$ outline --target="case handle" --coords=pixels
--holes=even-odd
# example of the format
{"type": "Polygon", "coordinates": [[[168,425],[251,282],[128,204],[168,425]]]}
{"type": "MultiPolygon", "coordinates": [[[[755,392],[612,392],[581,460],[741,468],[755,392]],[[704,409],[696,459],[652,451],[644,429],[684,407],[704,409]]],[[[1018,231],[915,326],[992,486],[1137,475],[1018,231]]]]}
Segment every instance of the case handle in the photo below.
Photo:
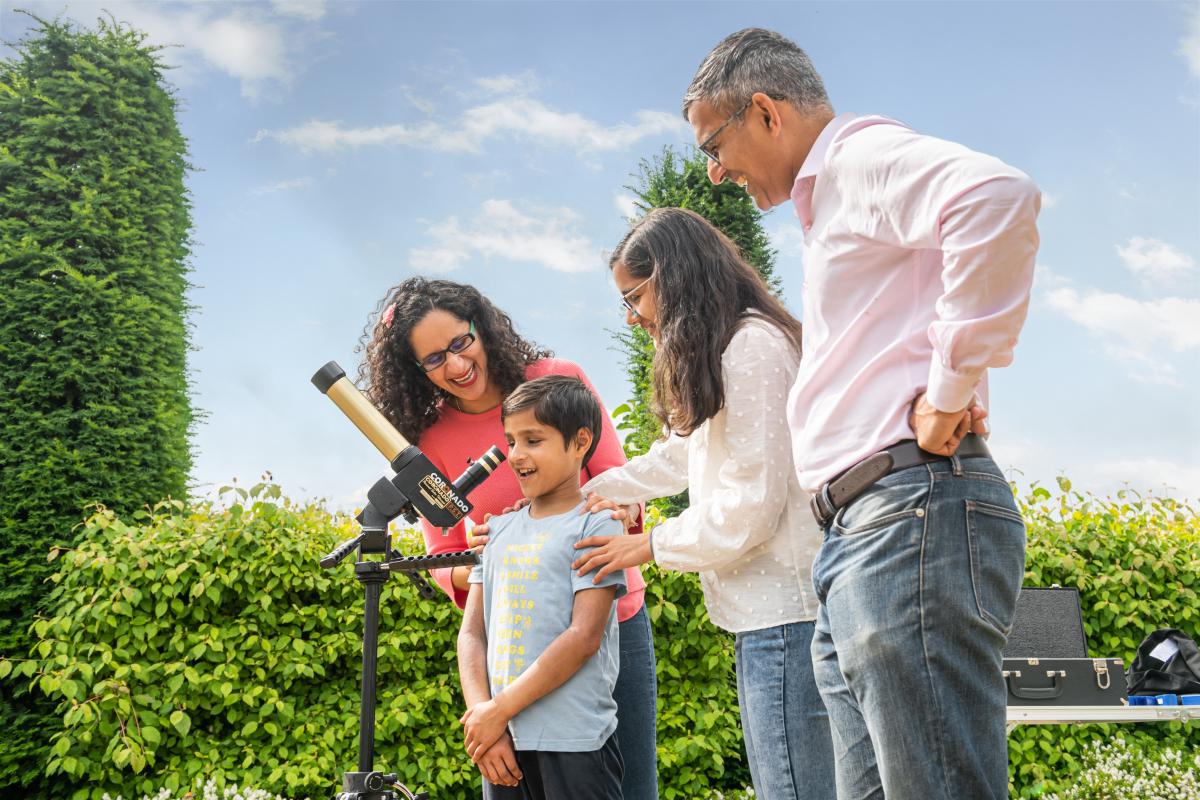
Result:
{"type": "Polygon", "coordinates": [[[1054,699],[1062,695],[1065,682],[1061,682],[1059,678],[1065,678],[1065,671],[1047,670],[1046,674],[1051,680],[1051,685],[1047,687],[1022,687],[1013,680],[1020,677],[1020,671],[1011,674],[1006,671],[1005,676],[1010,693],[1018,698],[1032,700],[1045,700],[1054,699]]]}

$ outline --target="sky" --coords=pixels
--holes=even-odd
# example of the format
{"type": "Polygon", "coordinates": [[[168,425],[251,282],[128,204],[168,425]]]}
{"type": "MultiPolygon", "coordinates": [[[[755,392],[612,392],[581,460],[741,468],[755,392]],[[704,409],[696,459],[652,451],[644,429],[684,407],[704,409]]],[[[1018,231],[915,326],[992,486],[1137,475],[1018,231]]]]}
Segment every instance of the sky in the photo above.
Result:
{"type": "MultiPolygon", "coordinates": [[[[329,359],[355,374],[359,339],[389,287],[417,273],[473,283],[513,318],[521,334],[582,365],[611,410],[630,396],[612,333],[624,324],[604,258],[627,230],[637,165],[671,147],[689,153],[694,139],[679,111],[682,94],[701,59],[723,36],[750,25],[777,29],[809,52],[838,111],[889,115],[925,132],[995,155],[1031,175],[1044,192],[1036,283],[1013,366],[990,373],[991,447],[999,463],[1022,487],[1068,477],[1075,487],[1106,496],[1122,488],[1200,499],[1200,5],[1174,2],[557,2],[80,2],[0,1],[1,58],[33,23],[16,8],[91,25],[103,14],[130,23],[162,46],[195,170],[188,178],[193,214],[191,381],[202,419],[195,434],[194,494],[206,497],[233,478],[252,484],[267,470],[288,495],[348,509],[360,503],[387,463],[308,380],[329,359]]],[[[781,205],[765,218],[787,304],[799,316],[803,240],[792,208],[781,205]]]]}

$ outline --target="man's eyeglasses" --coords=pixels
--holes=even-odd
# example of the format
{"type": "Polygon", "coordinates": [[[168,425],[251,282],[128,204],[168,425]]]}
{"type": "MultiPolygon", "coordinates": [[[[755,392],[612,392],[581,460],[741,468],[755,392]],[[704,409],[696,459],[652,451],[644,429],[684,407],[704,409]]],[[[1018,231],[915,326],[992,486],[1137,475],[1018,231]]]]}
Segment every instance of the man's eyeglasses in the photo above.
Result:
{"type": "Polygon", "coordinates": [[[721,162],[712,146],[712,144],[719,134],[736,119],[742,115],[751,105],[753,97],[744,103],[738,110],[731,115],[711,134],[700,144],[698,149],[709,159],[721,166],[721,162]]]}
{"type": "Polygon", "coordinates": [[[414,362],[425,372],[429,373],[441,367],[446,363],[448,354],[458,355],[467,350],[476,340],[474,323],[472,321],[467,332],[451,340],[448,346],[443,350],[437,351],[429,354],[422,359],[414,362]]]}
{"type": "Polygon", "coordinates": [[[636,319],[642,316],[635,306],[640,303],[641,297],[639,296],[636,302],[631,302],[629,298],[643,288],[648,283],[655,278],[655,274],[653,274],[637,286],[621,294],[621,306],[636,319]]]}

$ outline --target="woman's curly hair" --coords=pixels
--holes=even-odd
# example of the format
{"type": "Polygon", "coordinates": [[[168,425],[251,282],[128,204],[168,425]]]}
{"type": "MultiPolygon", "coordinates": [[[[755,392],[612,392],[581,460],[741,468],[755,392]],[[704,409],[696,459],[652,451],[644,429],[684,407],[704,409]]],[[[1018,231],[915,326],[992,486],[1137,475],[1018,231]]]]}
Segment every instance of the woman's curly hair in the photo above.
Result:
{"type": "Polygon", "coordinates": [[[500,387],[503,398],[526,380],[526,367],[537,360],[552,357],[552,352],[522,338],[515,332],[511,319],[472,286],[449,281],[412,277],[389,290],[364,331],[361,348],[366,353],[358,372],[359,383],[365,394],[410,443],[419,443],[421,434],[438,419],[442,402],[451,395],[435,385],[415,362],[410,336],[413,328],[433,310],[439,309],[475,326],[476,334],[487,355],[489,381],[500,387]]]}

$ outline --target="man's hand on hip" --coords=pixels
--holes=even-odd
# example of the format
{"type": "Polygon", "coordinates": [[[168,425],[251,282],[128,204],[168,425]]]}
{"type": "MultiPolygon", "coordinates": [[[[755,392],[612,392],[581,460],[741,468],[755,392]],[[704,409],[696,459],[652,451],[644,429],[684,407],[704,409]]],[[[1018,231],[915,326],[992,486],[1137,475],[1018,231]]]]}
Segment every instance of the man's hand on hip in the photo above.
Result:
{"type": "Polygon", "coordinates": [[[926,399],[926,395],[923,391],[913,400],[909,420],[919,447],[928,452],[940,455],[949,456],[955,453],[963,437],[968,433],[972,432],[985,437],[988,431],[986,423],[987,411],[974,403],[962,410],[953,412],[944,412],[937,409],[926,399]]]}

